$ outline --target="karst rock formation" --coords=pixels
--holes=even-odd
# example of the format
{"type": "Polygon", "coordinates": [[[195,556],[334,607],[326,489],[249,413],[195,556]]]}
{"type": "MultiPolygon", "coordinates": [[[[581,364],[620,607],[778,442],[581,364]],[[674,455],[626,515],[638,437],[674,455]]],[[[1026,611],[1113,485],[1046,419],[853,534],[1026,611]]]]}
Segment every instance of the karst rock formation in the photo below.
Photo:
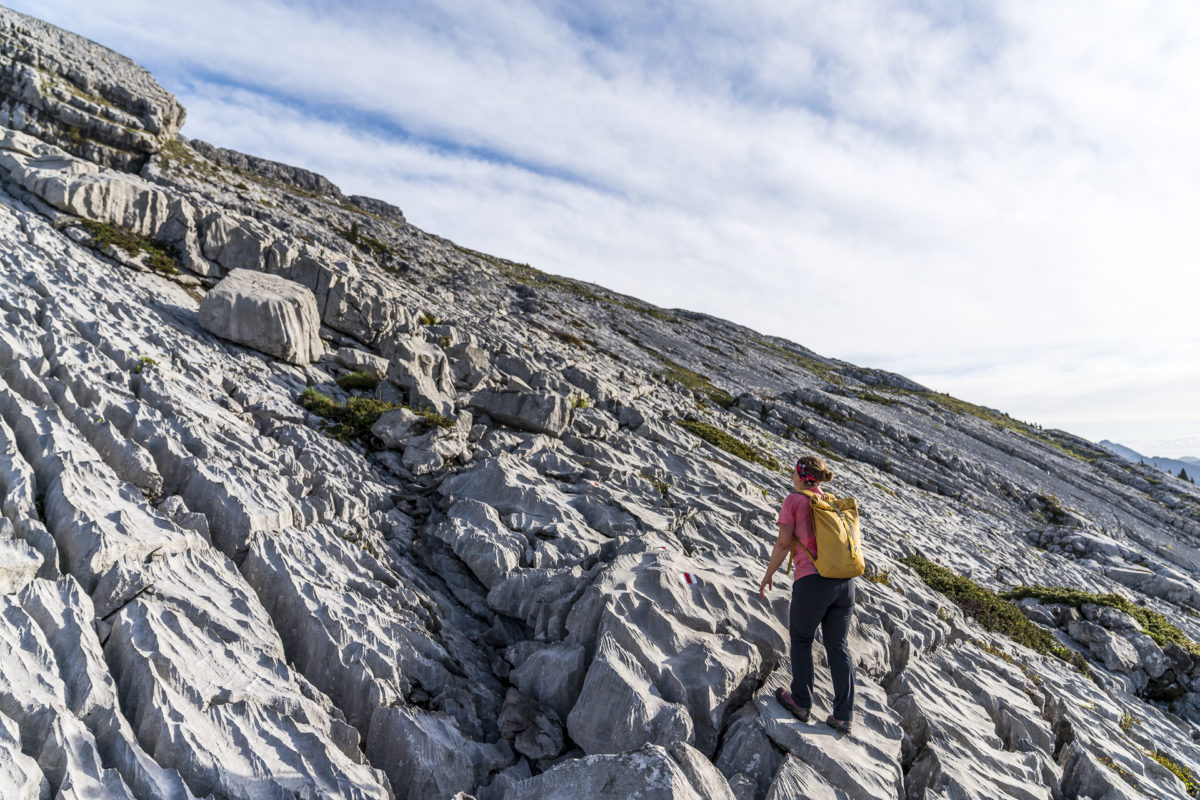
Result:
{"type": "MultiPolygon", "coordinates": [[[[571,798],[837,799],[1187,797],[1200,768],[1200,596],[1200,494],[1193,485],[1129,463],[1083,440],[937,394],[894,374],[850,365],[713,317],[663,308],[462,247],[411,226],[389,202],[344,194],[321,175],[180,137],[184,108],[143,69],[108,49],[19,13],[0,10],[0,798],[15,798],[571,798]],[[868,557],[850,643],[858,668],[858,716],[851,737],[792,719],[772,697],[788,680],[785,578],[765,600],[756,595],[796,456],[822,454],[837,474],[831,490],[859,498],[868,557]],[[1036,596],[999,602],[1055,644],[1059,656],[994,628],[969,602],[919,576],[934,563],[987,599],[1020,585],[1070,588],[1083,602],[1036,596]]],[[[829,683],[819,646],[817,714],[828,713],[829,683]]]]}

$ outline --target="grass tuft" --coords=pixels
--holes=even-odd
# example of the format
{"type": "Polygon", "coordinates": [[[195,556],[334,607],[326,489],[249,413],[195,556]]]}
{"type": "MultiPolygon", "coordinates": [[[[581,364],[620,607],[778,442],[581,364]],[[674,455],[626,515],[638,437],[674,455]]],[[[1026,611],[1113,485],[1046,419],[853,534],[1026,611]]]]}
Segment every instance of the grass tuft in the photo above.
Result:
{"type": "Polygon", "coordinates": [[[989,631],[1000,633],[1037,652],[1057,657],[1073,666],[1084,675],[1091,677],[1092,673],[1082,654],[1063,646],[1050,632],[1029,620],[1014,603],[990,590],[933,562],[919,556],[914,555],[903,558],[901,562],[912,568],[927,585],[950,598],[968,615],[989,631]]]}
{"type": "Polygon", "coordinates": [[[773,471],[778,471],[783,468],[775,459],[716,427],[703,422],[686,420],[677,420],[679,425],[705,441],[748,462],[761,465],[773,471]]]}
{"type": "Polygon", "coordinates": [[[312,388],[306,388],[297,401],[302,407],[314,414],[329,420],[334,424],[326,429],[327,433],[339,441],[364,440],[369,434],[372,426],[384,412],[397,408],[397,404],[364,397],[352,397],[345,403],[338,403],[328,396],[312,388]]]}
{"type": "Polygon", "coordinates": [[[1178,628],[1169,622],[1164,615],[1137,605],[1117,594],[1096,594],[1070,588],[1039,586],[1019,586],[1002,594],[1005,599],[1016,600],[1031,597],[1045,603],[1069,605],[1078,608],[1087,603],[1112,607],[1129,614],[1141,624],[1146,633],[1161,647],[1171,644],[1180,646],[1196,657],[1200,657],[1200,645],[1192,641],[1178,628]]]}
{"type": "Polygon", "coordinates": [[[342,376],[337,379],[337,383],[343,390],[350,391],[356,390],[363,391],[373,391],[381,381],[375,374],[364,371],[355,371],[342,376]]]}
{"type": "Polygon", "coordinates": [[[115,225],[81,218],[80,223],[93,238],[98,249],[103,250],[110,245],[123,249],[131,256],[135,256],[144,251],[148,254],[147,264],[153,271],[162,275],[175,275],[178,271],[178,263],[172,252],[172,248],[169,244],[140,235],[129,229],[115,225]]]}

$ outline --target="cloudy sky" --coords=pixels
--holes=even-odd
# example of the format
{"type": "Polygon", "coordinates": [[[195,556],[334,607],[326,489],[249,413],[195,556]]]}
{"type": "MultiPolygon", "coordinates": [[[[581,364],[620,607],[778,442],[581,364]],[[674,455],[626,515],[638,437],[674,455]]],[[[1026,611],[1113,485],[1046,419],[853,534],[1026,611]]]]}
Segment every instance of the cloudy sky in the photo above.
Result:
{"type": "Polygon", "coordinates": [[[719,315],[854,363],[898,371],[933,388],[1097,440],[1110,437],[1151,455],[1200,455],[1200,187],[1200,7],[1194,2],[818,2],[771,0],[669,2],[290,0],[2,0],[7,4],[99,41],[147,66],[189,109],[184,135],[318,170],[349,191],[397,203],[414,224],[463,244],[656,302],[719,315]]]}

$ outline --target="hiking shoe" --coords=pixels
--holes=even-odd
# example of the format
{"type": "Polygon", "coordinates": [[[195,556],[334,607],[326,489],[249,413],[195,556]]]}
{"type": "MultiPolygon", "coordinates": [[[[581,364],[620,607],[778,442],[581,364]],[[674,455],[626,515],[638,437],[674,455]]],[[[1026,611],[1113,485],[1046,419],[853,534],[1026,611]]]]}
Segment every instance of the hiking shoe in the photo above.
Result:
{"type": "Polygon", "coordinates": [[[850,735],[852,730],[852,722],[848,721],[841,721],[830,715],[825,723],[838,732],[844,735],[850,735]]]}
{"type": "Polygon", "coordinates": [[[791,693],[780,686],[775,692],[775,696],[780,705],[787,710],[801,722],[809,722],[810,709],[800,707],[795,701],[791,693]]]}

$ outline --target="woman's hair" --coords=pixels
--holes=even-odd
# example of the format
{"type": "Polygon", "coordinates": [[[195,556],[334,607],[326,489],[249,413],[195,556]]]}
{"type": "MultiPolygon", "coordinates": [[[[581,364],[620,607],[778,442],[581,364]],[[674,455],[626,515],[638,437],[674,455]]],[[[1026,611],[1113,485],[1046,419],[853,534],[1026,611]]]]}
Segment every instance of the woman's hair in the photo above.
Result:
{"type": "Polygon", "coordinates": [[[801,472],[802,478],[810,477],[818,482],[823,482],[832,480],[834,476],[833,473],[822,459],[814,455],[806,455],[801,457],[797,463],[797,472],[801,472]]]}

